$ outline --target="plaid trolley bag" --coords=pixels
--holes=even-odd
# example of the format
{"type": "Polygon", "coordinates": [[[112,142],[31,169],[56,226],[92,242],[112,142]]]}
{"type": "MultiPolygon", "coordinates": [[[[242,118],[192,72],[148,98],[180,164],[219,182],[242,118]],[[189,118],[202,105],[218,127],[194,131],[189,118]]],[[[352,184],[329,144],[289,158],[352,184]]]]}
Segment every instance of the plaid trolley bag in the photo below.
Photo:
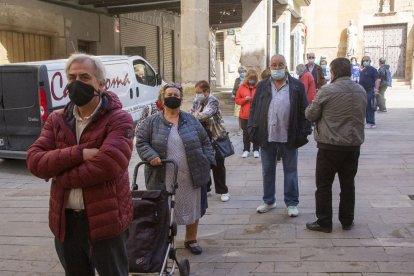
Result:
{"type": "Polygon", "coordinates": [[[162,160],[163,164],[170,163],[174,165],[174,183],[171,193],[165,190],[138,190],[137,179],[139,167],[144,164],[149,165],[149,162],[140,162],[135,167],[132,186],[133,216],[133,220],[129,228],[129,236],[127,244],[128,260],[130,273],[159,273],[159,275],[173,275],[176,263],[181,275],[189,275],[190,271],[190,266],[189,261],[185,259],[178,261],[176,257],[176,250],[174,246],[174,238],[177,232],[177,226],[173,219],[174,215],[175,191],[177,187],[177,179],[178,167],[174,160],[162,160]],[[169,258],[173,261],[170,266],[168,262],[169,258]]]}

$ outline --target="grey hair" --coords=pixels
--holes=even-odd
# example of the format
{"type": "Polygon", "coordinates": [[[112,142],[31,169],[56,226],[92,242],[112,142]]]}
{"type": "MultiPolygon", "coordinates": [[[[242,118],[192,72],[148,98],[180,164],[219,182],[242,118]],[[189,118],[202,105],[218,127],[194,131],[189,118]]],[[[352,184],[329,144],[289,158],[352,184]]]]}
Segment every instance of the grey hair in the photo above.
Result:
{"type": "Polygon", "coordinates": [[[238,67],[238,73],[247,72],[247,68],[245,66],[242,66],[238,67]]]}
{"type": "Polygon", "coordinates": [[[296,66],[296,70],[299,72],[303,73],[306,69],[305,65],[303,64],[299,64],[296,66]]]}
{"type": "Polygon", "coordinates": [[[271,60],[275,58],[279,58],[282,59],[283,62],[286,67],[287,65],[286,60],[284,56],[285,55],[277,54],[275,56],[274,54],[271,58],[271,60]]]}
{"type": "Polygon", "coordinates": [[[96,70],[96,74],[95,76],[100,84],[105,84],[106,79],[105,68],[103,63],[97,58],[95,56],[82,53],[75,53],[71,55],[70,56],[66,63],[65,72],[68,76],[70,67],[73,63],[77,62],[81,63],[87,60],[89,60],[93,62],[95,66],[96,70]]]}

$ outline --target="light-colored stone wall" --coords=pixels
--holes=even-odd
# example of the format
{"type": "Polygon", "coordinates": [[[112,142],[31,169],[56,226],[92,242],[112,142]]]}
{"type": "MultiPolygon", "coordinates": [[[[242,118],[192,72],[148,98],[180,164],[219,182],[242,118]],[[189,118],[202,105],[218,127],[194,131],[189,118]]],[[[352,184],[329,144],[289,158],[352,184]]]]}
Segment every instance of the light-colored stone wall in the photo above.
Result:
{"type": "Polygon", "coordinates": [[[312,0],[311,5],[307,7],[303,8],[304,18],[307,29],[306,48],[308,52],[315,52],[317,59],[322,55],[327,56],[328,62],[337,57],[342,57],[346,55],[346,39],[347,41],[346,29],[351,18],[358,29],[357,54],[358,58],[363,57],[364,38],[363,40],[364,26],[386,25],[393,24],[407,24],[406,66],[405,77],[409,81],[412,77],[412,60],[414,49],[414,27],[413,29],[414,3],[412,0],[402,0],[394,1],[395,5],[395,13],[384,15],[379,14],[380,9],[378,0],[367,0],[363,1],[357,0],[349,0],[345,1],[335,0],[330,1],[322,0],[312,0]]]}
{"type": "MultiPolygon", "coordinates": [[[[52,51],[51,55],[53,59],[64,58],[77,49],[77,44],[78,40],[96,42],[96,54],[113,54],[118,53],[115,47],[115,39],[113,18],[105,15],[75,9],[48,3],[35,0],[0,0],[0,30],[51,36],[52,47],[52,51]]],[[[5,59],[5,57],[0,56],[0,60],[5,59]]]]}
{"type": "Polygon", "coordinates": [[[224,30],[224,86],[231,87],[234,83],[234,81],[238,76],[239,78],[238,67],[243,64],[240,63],[241,59],[241,50],[240,33],[240,29],[234,29],[234,35],[229,35],[227,31],[228,30],[224,30]]]}

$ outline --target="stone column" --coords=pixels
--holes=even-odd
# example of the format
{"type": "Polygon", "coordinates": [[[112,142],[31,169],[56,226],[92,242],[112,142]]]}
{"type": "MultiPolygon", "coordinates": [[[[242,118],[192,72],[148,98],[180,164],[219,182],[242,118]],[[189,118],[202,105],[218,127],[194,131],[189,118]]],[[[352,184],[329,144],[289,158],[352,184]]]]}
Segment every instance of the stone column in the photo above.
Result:
{"type": "Polygon", "coordinates": [[[267,28],[267,1],[262,1],[258,2],[250,0],[242,0],[242,11],[243,9],[242,17],[241,40],[241,45],[242,49],[241,54],[241,64],[247,67],[256,69],[260,75],[261,71],[266,68],[267,28]]]}
{"type": "Polygon", "coordinates": [[[199,80],[208,80],[209,76],[209,1],[205,0],[201,1],[197,0],[181,0],[181,81],[184,86],[191,88],[192,85],[199,80]]]}
{"type": "Polygon", "coordinates": [[[283,54],[285,56],[287,67],[288,65],[289,70],[295,70],[295,68],[290,68],[291,56],[291,52],[293,45],[291,45],[291,21],[292,15],[290,10],[286,9],[283,13],[284,19],[284,26],[283,37],[280,38],[283,39],[284,48],[283,46],[284,51],[283,54]]]}
{"type": "Polygon", "coordinates": [[[411,79],[410,88],[414,90],[414,52],[413,55],[412,59],[411,74],[411,79]]]}

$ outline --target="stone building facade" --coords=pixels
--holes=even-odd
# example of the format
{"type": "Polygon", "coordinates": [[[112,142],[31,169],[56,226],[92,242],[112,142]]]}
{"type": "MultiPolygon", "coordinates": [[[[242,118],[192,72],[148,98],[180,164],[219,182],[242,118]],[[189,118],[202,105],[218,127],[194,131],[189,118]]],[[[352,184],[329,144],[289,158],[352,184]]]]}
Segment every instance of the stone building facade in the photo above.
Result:
{"type": "Polygon", "coordinates": [[[151,11],[122,14],[118,16],[111,16],[102,10],[68,4],[64,5],[59,5],[43,1],[31,0],[0,0],[0,64],[66,58],[73,52],[84,52],[96,55],[115,55],[122,54],[143,56],[159,72],[166,81],[174,81],[180,79],[180,17],[170,12],[162,11],[151,11]]]}
{"type": "Polygon", "coordinates": [[[21,0],[0,0],[0,64],[16,62],[65,58],[71,53],[77,51],[82,51],[100,55],[117,53],[117,44],[116,34],[114,31],[114,18],[95,11],[84,9],[77,9],[48,3],[35,0],[31,1],[21,0]]]}
{"type": "Polygon", "coordinates": [[[413,70],[414,36],[414,2],[410,0],[360,0],[336,1],[313,0],[310,6],[304,8],[304,15],[306,27],[306,48],[308,52],[315,52],[317,57],[326,56],[329,62],[336,57],[342,57],[347,56],[347,28],[351,19],[357,29],[356,56],[360,62],[363,55],[370,55],[374,65],[378,65],[378,59],[383,56],[390,65],[394,78],[408,81],[412,80],[413,70]]]}

